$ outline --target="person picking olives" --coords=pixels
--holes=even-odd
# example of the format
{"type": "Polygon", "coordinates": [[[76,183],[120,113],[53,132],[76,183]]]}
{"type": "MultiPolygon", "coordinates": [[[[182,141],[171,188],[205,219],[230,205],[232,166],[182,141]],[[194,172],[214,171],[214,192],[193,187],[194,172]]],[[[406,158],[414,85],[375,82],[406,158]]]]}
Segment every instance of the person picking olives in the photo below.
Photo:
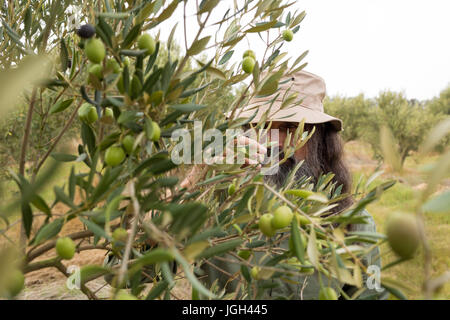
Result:
{"type": "MultiPolygon", "coordinates": [[[[289,133],[293,137],[298,125],[304,120],[305,124],[304,131],[314,132],[309,140],[283,163],[281,163],[276,174],[263,176],[266,182],[276,188],[282,188],[290,175],[299,163],[303,161],[299,169],[295,172],[294,181],[299,181],[305,177],[311,177],[311,182],[316,183],[321,175],[334,172],[333,182],[342,189],[342,193],[350,194],[351,188],[351,176],[347,167],[343,160],[343,143],[339,134],[343,126],[342,120],[324,113],[323,102],[326,92],[325,81],[320,77],[307,71],[300,71],[287,78],[280,80],[278,95],[273,104],[266,103],[276,96],[252,98],[246,107],[242,108],[235,113],[234,118],[249,118],[256,113],[255,117],[250,121],[250,125],[255,125],[267,114],[266,126],[271,125],[271,129],[278,129],[278,144],[283,147],[287,142],[289,133]],[[283,102],[282,98],[286,92],[297,93],[299,98],[304,98],[300,104],[290,108],[281,108],[283,102]]],[[[340,289],[350,296],[358,289],[351,286],[334,284],[330,286],[321,286],[317,273],[311,274],[312,268],[304,268],[304,276],[298,276],[298,285],[285,282],[283,286],[274,288],[266,298],[273,299],[279,296],[290,296],[296,299],[337,299],[340,295],[340,289]],[[306,281],[307,285],[301,286],[306,281]]],[[[308,219],[293,212],[290,207],[282,204],[274,207],[272,212],[265,213],[259,218],[258,227],[262,234],[269,239],[274,237],[283,232],[288,231],[294,217],[302,224],[309,223],[308,219]]],[[[226,292],[235,292],[239,279],[232,280],[224,273],[233,274],[239,271],[240,264],[236,263],[230,263],[213,258],[201,267],[205,274],[205,283],[210,287],[217,278],[220,287],[225,288],[226,292]]],[[[377,232],[373,217],[364,209],[360,215],[365,218],[368,224],[354,224],[347,227],[348,231],[358,231],[377,232]]],[[[381,267],[381,262],[379,256],[379,248],[375,247],[371,252],[362,258],[363,264],[381,267]]],[[[331,214],[336,214],[350,207],[353,201],[350,195],[338,201],[337,206],[329,210],[331,214]]],[[[267,148],[250,138],[246,137],[239,137],[240,142],[248,146],[252,145],[257,147],[258,152],[267,156],[267,148]]],[[[380,292],[367,288],[358,298],[373,296],[380,299],[386,298],[386,291],[380,292]]],[[[183,183],[187,187],[195,183],[195,175],[190,175],[183,183]]],[[[260,254],[256,252],[250,261],[257,265],[260,254]]],[[[251,277],[258,279],[257,272],[259,268],[253,268],[251,277]]],[[[253,59],[252,52],[246,52],[244,59],[253,59]]],[[[289,243],[287,238],[280,246],[289,249],[289,243]]],[[[246,159],[245,166],[250,169],[249,164],[256,164],[250,159],[246,159]]],[[[282,151],[279,156],[280,160],[285,157],[282,151]]],[[[226,255],[226,259],[233,259],[232,255],[226,255]]],[[[294,146],[297,141],[289,141],[294,146]]]]}

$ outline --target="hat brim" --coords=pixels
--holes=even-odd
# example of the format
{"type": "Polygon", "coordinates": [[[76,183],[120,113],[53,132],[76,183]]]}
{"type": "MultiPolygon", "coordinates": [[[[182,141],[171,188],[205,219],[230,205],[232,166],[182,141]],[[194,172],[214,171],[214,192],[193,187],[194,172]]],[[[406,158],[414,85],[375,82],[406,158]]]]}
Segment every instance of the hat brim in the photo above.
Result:
{"type": "MultiPolygon", "coordinates": [[[[336,131],[342,131],[342,120],[331,116],[325,113],[310,108],[301,104],[291,107],[280,109],[282,102],[276,100],[271,106],[267,105],[262,105],[259,103],[251,104],[237,110],[236,111],[233,117],[236,118],[249,118],[254,116],[250,121],[250,123],[257,123],[264,117],[267,121],[271,121],[294,122],[298,123],[305,120],[305,123],[315,124],[322,123],[331,123],[336,131]]],[[[228,119],[231,115],[231,112],[227,112],[226,116],[228,119]]]]}

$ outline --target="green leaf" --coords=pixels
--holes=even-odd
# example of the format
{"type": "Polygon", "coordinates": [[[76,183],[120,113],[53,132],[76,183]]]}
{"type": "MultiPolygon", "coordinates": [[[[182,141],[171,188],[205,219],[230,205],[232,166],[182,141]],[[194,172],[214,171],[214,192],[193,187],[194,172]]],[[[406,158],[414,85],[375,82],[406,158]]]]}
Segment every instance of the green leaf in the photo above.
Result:
{"type": "Polygon", "coordinates": [[[276,92],[278,88],[278,85],[282,75],[282,72],[279,71],[274,74],[268,77],[268,78],[263,84],[261,88],[258,92],[258,95],[263,96],[270,95],[276,92]]]}
{"type": "Polygon", "coordinates": [[[225,64],[230,59],[234,53],[234,50],[233,50],[226,52],[222,58],[220,60],[218,64],[219,65],[225,64]]]}
{"type": "Polygon", "coordinates": [[[176,249],[175,248],[174,253],[175,258],[177,261],[182,267],[186,276],[190,282],[193,288],[199,292],[199,293],[204,295],[213,299],[217,298],[215,294],[214,294],[204,287],[200,281],[194,275],[191,270],[191,265],[180,255],[176,249]]]}
{"type": "Polygon", "coordinates": [[[208,67],[206,70],[206,72],[212,76],[213,78],[217,78],[222,80],[226,80],[226,76],[222,70],[212,67],[208,67]]]}
{"type": "Polygon", "coordinates": [[[24,28],[25,32],[27,35],[28,37],[30,34],[30,30],[32,22],[32,14],[31,7],[28,7],[25,13],[24,20],[24,28]]]}
{"type": "Polygon", "coordinates": [[[175,0],[165,9],[164,9],[162,13],[156,18],[156,22],[159,23],[171,17],[172,13],[174,12],[178,5],[180,1],[179,0],[175,0]]]}
{"type": "Polygon", "coordinates": [[[66,109],[71,105],[74,100],[72,97],[71,99],[60,101],[53,105],[50,109],[49,114],[53,114],[64,111],[66,109]]]}
{"type": "Polygon", "coordinates": [[[450,191],[448,191],[441,193],[441,194],[430,199],[422,206],[422,210],[427,213],[441,213],[443,214],[450,213],[450,191]]]}
{"type": "Polygon", "coordinates": [[[170,105],[170,107],[176,110],[180,111],[184,113],[189,113],[195,111],[200,110],[206,107],[206,105],[190,104],[177,104],[173,105],[170,105]]]}
{"type": "Polygon", "coordinates": [[[169,285],[168,281],[164,280],[162,280],[153,285],[152,289],[151,289],[146,298],[146,300],[153,300],[159,297],[168,286],[169,285]]]}
{"type": "Polygon", "coordinates": [[[260,24],[254,27],[248,29],[243,32],[247,33],[253,33],[265,31],[273,27],[277,22],[277,20],[274,20],[269,22],[260,24]]]}
{"type": "Polygon", "coordinates": [[[391,294],[397,298],[401,300],[408,300],[404,293],[399,289],[382,284],[383,287],[391,294]]]}
{"type": "Polygon", "coordinates": [[[315,229],[311,227],[307,248],[307,253],[310,260],[313,266],[314,266],[319,269],[319,264],[317,247],[315,229]]]}
{"type": "Polygon", "coordinates": [[[22,219],[23,227],[24,227],[27,238],[31,237],[30,236],[33,219],[33,215],[32,210],[29,204],[27,203],[22,203],[21,205],[22,219]]]}
{"type": "Polygon", "coordinates": [[[46,214],[50,216],[51,215],[51,211],[47,204],[43,199],[43,198],[36,194],[32,197],[31,202],[36,208],[40,210],[46,214]]]}
{"type": "Polygon", "coordinates": [[[91,231],[95,234],[94,235],[98,237],[108,239],[106,240],[111,241],[111,239],[106,233],[103,228],[99,226],[93,222],[82,217],[79,217],[80,221],[91,231]]]}
{"type": "Polygon", "coordinates": [[[130,15],[129,13],[125,12],[97,12],[96,14],[98,17],[116,19],[127,19],[130,15]]]}
{"type": "Polygon", "coordinates": [[[81,130],[81,137],[84,145],[86,145],[91,155],[95,153],[96,145],[96,141],[94,133],[90,127],[82,121],[81,130]]]}
{"type": "Polygon", "coordinates": [[[297,16],[295,18],[291,23],[289,26],[291,28],[295,27],[297,25],[302,22],[306,15],[306,12],[304,11],[302,12],[297,16]]]}
{"type": "Polygon", "coordinates": [[[68,51],[65,42],[66,41],[62,38],[60,41],[60,58],[62,71],[64,71],[68,68],[69,64],[69,60],[68,51]]]}
{"type": "Polygon", "coordinates": [[[52,153],[51,155],[55,160],[63,162],[69,162],[77,160],[78,157],[74,155],[59,153],[52,153]]]}
{"type": "Polygon", "coordinates": [[[200,10],[196,13],[199,15],[208,12],[212,11],[217,5],[220,1],[221,0],[203,0],[200,5],[199,8],[200,10]]]}
{"type": "Polygon", "coordinates": [[[80,268],[80,284],[82,285],[103,275],[110,273],[111,271],[110,269],[97,265],[86,265],[80,268]]]}
{"type": "Polygon", "coordinates": [[[305,249],[302,242],[297,220],[296,218],[292,219],[291,228],[291,235],[294,246],[294,252],[297,257],[302,264],[306,263],[305,262],[304,255],[305,249]]]}
{"type": "Polygon", "coordinates": [[[137,24],[129,31],[124,40],[121,47],[127,50],[138,36],[141,30],[141,28],[142,24],[137,24]]]}
{"type": "Polygon", "coordinates": [[[60,232],[62,228],[64,223],[64,219],[62,218],[58,218],[51,222],[42,226],[40,230],[38,232],[32,244],[33,245],[38,245],[56,236],[60,232]]]}
{"type": "Polygon", "coordinates": [[[195,258],[198,259],[207,259],[214,256],[221,255],[225,253],[234,249],[239,246],[243,243],[243,239],[236,239],[232,240],[215,245],[206,249],[195,258]]]}
{"type": "Polygon", "coordinates": [[[152,1],[150,2],[149,2],[142,8],[140,10],[135,19],[136,19],[136,23],[140,23],[138,24],[145,22],[145,21],[153,11],[154,6],[156,2],[157,1],[152,1]]]}
{"type": "Polygon", "coordinates": [[[180,98],[185,98],[195,94],[203,90],[212,83],[210,82],[198,88],[196,88],[189,90],[184,91],[180,96],[180,98]]]}
{"type": "Polygon", "coordinates": [[[54,201],[60,201],[72,208],[76,208],[75,204],[72,201],[64,192],[63,189],[55,185],[53,189],[56,196],[56,200],[54,201]]]}
{"type": "Polygon", "coordinates": [[[137,57],[138,56],[142,56],[148,51],[145,49],[141,50],[137,50],[123,49],[124,50],[120,50],[119,53],[120,55],[129,56],[137,57]]]}
{"type": "Polygon", "coordinates": [[[195,41],[188,50],[187,53],[188,56],[192,56],[198,54],[202,52],[208,43],[211,37],[209,36],[202,38],[195,41]]]}
{"type": "Polygon", "coordinates": [[[131,274],[132,273],[141,268],[144,266],[153,264],[157,263],[173,261],[174,257],[172,253],[169,251],[165,249],[159,248],[157,248],[152,250],[144,255],[140,257],[135,261],[130,269],[131,274]]]}
{"type": "Polygon", "coordinates": [[[74,168],[72,165],[71,172],[69,178],[68,189],[69,193],[69,197],[72,201],[74,200],[76,184],[76,178],[74,168]]]}

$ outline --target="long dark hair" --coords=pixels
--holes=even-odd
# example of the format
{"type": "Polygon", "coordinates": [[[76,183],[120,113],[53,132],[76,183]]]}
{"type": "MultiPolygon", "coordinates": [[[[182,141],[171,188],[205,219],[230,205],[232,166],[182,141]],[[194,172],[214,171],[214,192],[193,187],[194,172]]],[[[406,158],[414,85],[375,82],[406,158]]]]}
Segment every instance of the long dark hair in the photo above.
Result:
{"type": "MultiPolygon", "coordinates": [[[[319,124],[305,124],[304,130],[310,132],[315,126],[315,132],[307,143],[306,146],[307,149],[305,161],[314,178],[317,179],[321,174],[325,174],[331,172],[335,175],[332,181],[337,182],[336,187],[342,185],[342,193],[350,193],[352,182],[351,175],[343,159],[343,142],[339,134],[330,123],[323,123],[319,124]]],[[[337,207],[336,207],[331,210],[333,213],[342,211],[353,203],[352,197],[348,196],[339,202],[337,207]]]]}

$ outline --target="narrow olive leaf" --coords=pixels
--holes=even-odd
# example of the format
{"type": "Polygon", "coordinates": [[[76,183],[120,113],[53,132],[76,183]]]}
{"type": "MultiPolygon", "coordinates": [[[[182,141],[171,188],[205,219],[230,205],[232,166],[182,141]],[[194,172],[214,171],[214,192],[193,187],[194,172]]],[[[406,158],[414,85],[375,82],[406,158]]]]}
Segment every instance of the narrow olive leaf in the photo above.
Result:
{"type": "Polygon", "coordinates": [[[241,36],[236,35],[226,40],[222,45],[224,47],[232,46],[240,42],[245,36],[245,34],[239,35],[241,36]]]}
{"type": "Polygon", "coordinates": [[[140,24],[141,23],[142,23],[148,18],[151,13],[153,13],[153,9],[155,5],[156,1],[153,1],[149,2],[142,8],[140,10],[135,19],[136,19],[136,23],[140,24]]]}
{"type": "Polygon", "coordinates": [[[441,213],[443,214],[450,213],[450,191],[446,191],[430,199],[422,206],[422,210],[427,213],[441,213]]]}
{"type": "Polygon", "coordinates": [[[175,248],[173,251],[175,258],[177,261],[182,267],[186,276],[190,282],[193,288],[199,292],[199,293],[204,295],[213,299],[217,299],[216,295],[208,290],[203,285],[195,276],[192,272],[191,270],[191,266],[181,255],[175,248]]]}
{"type": "Polygon", "coordinates": [[[248,29],[243,32],[247,33],[253,33],[265,31],[273,27],[277,23],[277,19],[266,23],[263,23],[248,29]]]}
{"type": "Polygon", "coordinates": [[[124,12],[96,12],[96,16],[104,18],[119,19],[127,19],[129,16],[130,18],[130,13],[124,12]]]}
{"type": "Polygon", "coordinates": [[[43,198],[36,194],[31,198],[31,200],[30,202],[39,210],[40,210],[49,216],[51,216],[51,211],[49,207],[45,201],[44,202],[43,198]]]}
{"type": "Polygon", "coordinates": [[[252,281],[251,274],[250,276],[249,268],[247,266],[243,265],[242,264],[240,268],[241,272],[241,273],[246,281],[249,283],[252,281]]]}
{"type": "Polygon", "coordinates": [[[174,285],[175,287],[175,282],[173,277],[171,269],[168,262],[162,262],[160,265],[163,277],[168,283],[171,289],[174,285]]]}
{"type": "Polygon", "coordinates": [[[119,53],[121,55],[128,56],[139,57],[137,56],[142,56],[148,51],[145,49],[141,50],[137,50],[123,49],[124,50],[120,50],[119,53]]]}
{"type": "Polygon", "coordinates": [[[62,71],[64,71],[68,68],[69,64],[69,59],[68,52],[65,41],[63,38],[60,41],[60,59],[62,71]]]}
{"type": "Polygon", "coordinates": [[[386,285],[382,283],[382,286],[391,294],[395,297],[401,300],[407,300],[407,298],[403,292],[399,289],[392,287],[386,285]]]}
{"type": "Polygon", "coordinates": [[[32,21],[32,12],[31,7],[28,7],[26,10],[24,18],[24,29],[27,36],[31,35],[30,34],[31,27],[32,21]]]}
{"type": "Polygon", "coordinates": [[[302,22],[306,15],[306,12],[304,11],[302,12],[297,16],[295,18],[291,23],[289,26],[291,28],[295,27],[297,25],[302,22]]]}
{"type": "Polygon", "coordinates": [[[53,189],[56,196],[56,200],[54,201],[60,201],[68,206],[72,208],[76,208],[75,204],[72,201],[64,192],[63,189],[55,185],[53,189]]]}
{"type": "Polygon", "coordinates": [[[237,239],[233,240],[218,244],[208,248],[204,250],[201,254],[197,255],[196,259],[207,259],[211,257],[223,254],[234,249],[240,245],[242,244],[243,240],[241,239],[237,239]]]}
{"type": "MultiPolygon", "coordinates": [[[[72,201],[74,200],[76,184],[76,178],[74,168],[74,166],[71,167],[71,172],[69,178],[68,189],[69,193],[69,197],[72,201]]],[[[85,153],[84,155],[86,155],[85,153]]]]}
{"type": "Polygon", "coordinates": [[[189,90],[184,91],[180,96],[179,98],[185,98],[193,95],[203,90],[211,84],[211,82],[208,83],[200,87],[189,90]]]}
{"type": "Polygon", "coordinates": [[[137,24],[129,31],[124,40],[121,47],[127,50],[138,36],[140,32],[142,24],[137,24]]]}
{"type": "Polygon", "coordinates": [[[79,217],[79,218],[84,225],[98,237],[108,239],[106,240],[111,241],[111,239],[109,235],[104,231],[104,229],[93,222],[82,217],[79,217]]]}
{"type": "Polygon", "coordinates": [[[184,113],[189,113],[195,111],[200,110],[206,107],[206,105],[190,104],[177,104],[173,105],[170,105],[170,107],[176,110],[180,111],[184,113]]]}
{"type": "Polygon", "coordinates": [[[311,227],[307,248],[307,253],[310,260],[313,266],[314,266],[319,269],[319,264],[317,247],[315,229],[311,227]]]}
{"type": "Polygon", "coordinates": [[[164,280],[162,280],[153,285],[152,288],[148,294],[146,298],[146,300],[153,300],[159,297],[163,292],[163,291],[167,289],[169,284],[168,281],[164,280]]]}
{"type": "Polygon", "coordinates": [[[308,64],[307,62],[305,63],[293,70],[289,71],[290,72],[287,74],[291,75],[289,74],[294,74],[298,72],[299,71],[303,70],[308,64]]]}
{"type": "Polygon", "coordinates": [[[160,248],[157,248],[152,250],[144,255],[140,257],[133,263],[132,268],[133,269],[137,269],[142,267],[143,266],[149,265],[157,263],[173,261],[174,257],[174,255],[168,250],[160,248]]]}
{"type": "Polygon", "coordinates": [[[199,15],[208,12],[212,11],[217,5],[220,1],[221,0],[203,0],[200,5],[199,8],[200,10],[196,13],[199,15]]]}
{"type": "Polygon", "coordinates": [[[292,221],[291,226],[291,235],[294,247],[294,252],[296,256],[303,265],[305,262],[304,255],[305,249],[302,242],[297,220],[295,217],[292,221]]]}
{"type": "Polygon", "coordinates": [[[111,271],[109,268],[97,265],[86,265],[82,267],[81,267],[79,275],[80,284],[83,285],[88,282],[106,274],[110,273],[111,271]]]}
{"type": "Polygon", "coordinates": [[[59,153],[53,153],[52,152],[51,157],[58,161],[65,162],[69,162],[77,160],[78,157],[74,155],[59,153]]]}
{"type": "Polygon", "coordinates": [[[55,104],[50,108],[49,113],[49,114],[53,114],[64,111],[66,109],[71,105],[74,100],[72,97],[71,99],[65,100],[60,101],[55,104]]]}
{"type": "Polygon", "coordinates": [[[145,132],[147,139],[151,140],[153,136],[153,129],[152,120],[147,117],[145,119],[144,126],[145,132]]]}
{"type": "Polygon", "coordinates": [[[306,57],[309,52],[307,49],[306,51],[301,54],[295,61],[291,67],[291,69],[292,69],[306,57]]]}
{"type": "Polygon", "coordinates": [[[225,64],[232,56],[234,52],[234,50],[231,50],[227,52],[223,55],[218,64],[219,65],[225,64]]]}
{"type": "Polygon", "coordinates": [[[94,133],[90,127],[86,124],[83,121],[81,129],[81,136],[83,143],[83,144],[87,146],[90,154],[91,154],[91,156],[95,153],[96,147],[96,141],[94,133]]]}
{"type": "Polygon", "coordinates": [[[13,30],[2,18],[2,23],[6,32],[11,40],[17,44],[21,48],[25,47],[24,46],[20,39],[20,36],[15,32],[17,31],[13,30]]]}
{"type": "Polygon", "coordinates": [[[169,18],[175,10],[177,7],[180,1],[179,0],[175,0],[165,9],[164,9],[162,13],[156,18],[156,22],[159,23],[160,23],[169,18]]]}
{"type": "Polygon", "coordinates": [[[160,42],[158,41],[155,46],[155,50],[151,56],[149,57],[146,68],[145,73],[146,74],[150,71],[154,64],[158,55],[160,46],[160,42]]]}
{"type": "Polygon", "coordinates": [[[258,95],[263,96],[270,95],[276,92],[278,88],[278,85],[283,73],[283,70],[281,70],[271,75],[267,78],[262,85],[260,90],[258,91],[258,95]]]}
{"type": "Polygon", "coordinates": [[[60,232],[62,228],[64,223],[64,219],[63,218],[59,218],[41,227],[31,245],[38,245],[56,236],[60,232]]]}
{"type": "Polygon", "coordinates": [[[31,237],[30,236],[33,219],[33,215],[32,210],[29,204],[27,203],[21,203],[22,220],[23,226],[24,227],[27,238],[31,237]]]}
{"type": "Polygon", "coordinates": [[[210,36],[206,36],[206,37],[196,40],[191,46],[188,50],[187,53],[188,56],[192,56],[201,53],[207,45],[211,37],[210,36]]]}
{"type": "Polygon", "coordinates": [[[213,78],[221,79],[222,80],[226,80],[226,75],[219,69],[212,67],[208,67],[206,70],[207,73],[213,78]]]}

